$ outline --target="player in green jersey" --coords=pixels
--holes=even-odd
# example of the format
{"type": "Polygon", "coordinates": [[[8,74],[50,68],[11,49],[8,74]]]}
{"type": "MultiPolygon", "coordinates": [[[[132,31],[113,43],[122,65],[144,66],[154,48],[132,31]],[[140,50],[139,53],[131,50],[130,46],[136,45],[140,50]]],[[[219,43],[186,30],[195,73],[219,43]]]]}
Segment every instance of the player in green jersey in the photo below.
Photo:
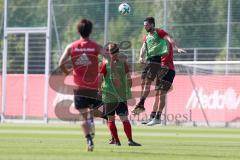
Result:
{"type": "Polygon", "coordinates": [[[161,57],[167,54],[168,54],[168,45],[166,40],[160,37],[158,32],[155,28],[155,21],[153,17],[147,17],[144,21],[144,25],[146,32],[147,30],[147,34],[144,38],[144,41],[142,47],[140,51],[140,57],[139,62],[143,64],[145,63],[145,67],[142,73],[142,82],[141,86],[142,88],[141,93],[141,97],[139,102],[136,106],[132,112],[135,115],[139,114],[144,111],[145,111],[144,103],[147,96],[149,95],[151,83],[153,82],[158,75],[163,75],[165,74],[163,73],[168,71],[168,69],[164,70],[164,68],[161,68],[161,57]]]}
{"type": "Polygon", "coordinates": [[[100,80],[102,79],[103,81],[101,88],[102,99],[108,119],[108,127],[114,140],[114,144],[120,146],[121,144],[118,135],[117,129],[115,123],[115,113],[118,115],[123,124],[124,131],[128,139],[128,146],[141,146],[141,144],[134,142],[132,138],[132,132],[131,125],[128,119],[128,111],[127,100],[131,98],[131,90],[132,80],[129,71],[127,62],[119,60],[118,56],[119,52],[119,46],[115,43],[109,43],[107,47],[107,51],[109,52],[111,59],[104,61],[100,70],[101,75],[100,80]]]}

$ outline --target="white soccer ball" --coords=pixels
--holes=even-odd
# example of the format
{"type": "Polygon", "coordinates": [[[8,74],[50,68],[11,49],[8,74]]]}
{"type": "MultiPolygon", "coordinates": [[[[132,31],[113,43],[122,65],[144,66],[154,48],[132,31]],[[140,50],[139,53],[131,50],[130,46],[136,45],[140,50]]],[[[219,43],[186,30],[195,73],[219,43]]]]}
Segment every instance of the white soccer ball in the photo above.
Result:
{"type": "Polygon", "coordinates": [[[119,14],[126,15],[130,14],[131,10],[131,8],[129,4],[125,3],[121,3],[118,8],[118,11],[121,13],[119,14]]]}

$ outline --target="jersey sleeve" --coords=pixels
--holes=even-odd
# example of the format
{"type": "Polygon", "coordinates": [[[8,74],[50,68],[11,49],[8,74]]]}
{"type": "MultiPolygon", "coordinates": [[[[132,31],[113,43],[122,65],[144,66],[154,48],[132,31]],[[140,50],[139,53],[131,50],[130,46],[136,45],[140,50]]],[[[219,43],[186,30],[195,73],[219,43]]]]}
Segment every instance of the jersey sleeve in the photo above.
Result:
{"type": "Polygon", "coordinates": [[[157,29],[157,34],[158,32],[159,37],[163,38],[168,35],[168,33],[162,29],[157,29]]]}
{"type": "Polygon", "coordinates": [[[103,62],[100,66],[99,73],[101,73],[105,76],[103,77],[106,77],[107,73],[106,63],[103,62]]]}
{"type": "Polygon", "coordinates": [[[146,35],[144,35],[143,39],[143,43],[147,42],[146,41],[146,35]]]}

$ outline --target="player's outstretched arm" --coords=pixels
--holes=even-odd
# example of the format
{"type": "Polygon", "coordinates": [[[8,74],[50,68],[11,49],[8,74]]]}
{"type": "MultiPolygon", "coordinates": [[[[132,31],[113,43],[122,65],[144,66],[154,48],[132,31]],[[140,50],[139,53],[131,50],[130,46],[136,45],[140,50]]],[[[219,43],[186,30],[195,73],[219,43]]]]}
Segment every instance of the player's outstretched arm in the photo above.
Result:
{"type": "Polygon", "coordinates": [[[176,48],[178,53],[186,53],[186,51],[184,49],[180,48],[177,47],[175,41],[169,36],[167,35],[163,38],[168,41],[168,43],[172,44],[172,46],[176,48]]]}

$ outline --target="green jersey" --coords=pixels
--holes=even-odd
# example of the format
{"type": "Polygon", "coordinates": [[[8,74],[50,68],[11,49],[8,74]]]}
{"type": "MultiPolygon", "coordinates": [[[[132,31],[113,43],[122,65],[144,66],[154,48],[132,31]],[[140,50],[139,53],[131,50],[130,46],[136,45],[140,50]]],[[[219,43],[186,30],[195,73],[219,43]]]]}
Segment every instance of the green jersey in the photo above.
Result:
{"type": "Polygon", "coordinates": [[[167,41],[161,38],[155,30],[153,33],[153,34],[148,33],[146,37],[145,45],[146,51],[147,55],[146,53],[146,58],[148,59],[155,56],[160,56],[164,55],[168,53],[168,46],[167,41]]]}
{"type": "Polygon", "coordinates": [[[126,101],[131,98],[131,94],[130,87],[128,81],[127,74],[125,70],[125,63],[120,61],[117,61],[115,65],[116,69],[116,71],[119,76],[112,76],[113,74],[111,70],[110,63],[111,62],[107,62],[106,65],[106,74],[104,77],[103,85],[102,100],[105,104],[106,103],[123,102],[126,101]],[[121,83],[120,82],[120,86],[114,86],[114,82],[113,84],[114,79],[112,78],[116,77],[115,78],[117,77],[121,83]]]}

